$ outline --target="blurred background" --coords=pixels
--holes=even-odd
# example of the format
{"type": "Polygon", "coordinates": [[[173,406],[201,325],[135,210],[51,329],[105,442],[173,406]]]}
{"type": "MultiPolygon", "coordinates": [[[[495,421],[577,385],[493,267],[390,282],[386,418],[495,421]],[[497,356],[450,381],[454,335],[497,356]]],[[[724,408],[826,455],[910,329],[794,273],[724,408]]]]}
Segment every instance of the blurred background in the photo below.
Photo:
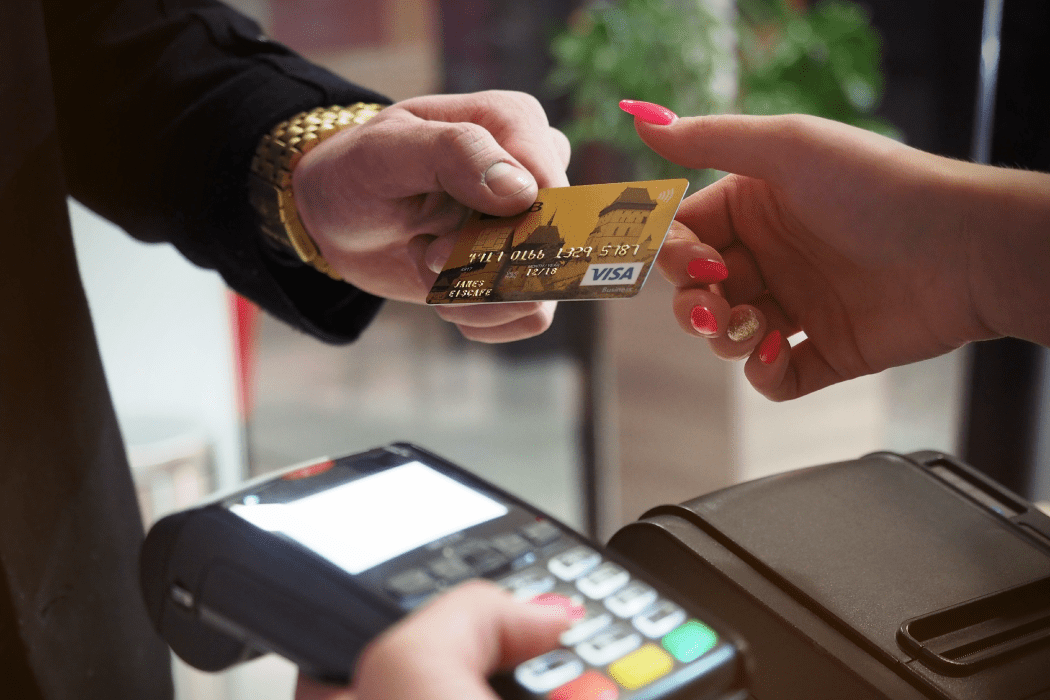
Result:
{"type": "MultiPolygon", "coordinates": [[[[472,345],[425,307],[390,303],[358,344],[328,347],[273,320],[227,292],[216,275],[191,267],[167,246],[143,246],[71,202],[78,254],[147,523],[218,488],[304,460],[358,451],[395,440],[414,441],[481,474],[601,540],[654,505],[684,500],[743,480],[880,450],[940,449],[960,455],[1033,500],[1050,497],[1048,457],[1046,352],[1023,342],[998,341],[827,389],[786,405],[770,403],[748,388],[739,365],[716,360],[701,341],[681,333],[670,313],[671,287],[655,274],[638,297],[623,301],[561,303],[553,329],[537,339],[500,346],[472,345]]],[[[759,114],[807,112],[870,128],[939,154],[1044,170],[1050,168],[1050,108],[1045,88],[1050,5],[1034,1],[926,0],[804,3],[767,0],[623,0],[618,2],[474,0],[230,0],[274,38],[349,79],[398,100],[426,93],[510,89],[533,93],[573,141],[572,185],[685,175],[699,188],[719,174],[676,171],[644,149],[617,103],[623,97],[660,102],[682,115],[735,111],[759,114]]],[[[214,677],[177,666],[179,700],[290,698],[294,670],[280,659],[266,658],[214,677]]]]}

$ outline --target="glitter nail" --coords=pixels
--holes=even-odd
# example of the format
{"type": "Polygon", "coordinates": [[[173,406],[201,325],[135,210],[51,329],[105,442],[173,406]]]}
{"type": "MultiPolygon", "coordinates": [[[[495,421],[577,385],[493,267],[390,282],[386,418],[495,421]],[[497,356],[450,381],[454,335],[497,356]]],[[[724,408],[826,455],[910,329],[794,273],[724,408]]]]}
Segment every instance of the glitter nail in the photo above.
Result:
{"type": "Polygon", "coordinates": [[[727,330],[727,335],[733,342],[742,342],[747,340],[753,336],[758,329],[759,325],[759,320],[757,312],[751,308],[745,308],[741,309],[735,309],[731,314],[727,330]]]}

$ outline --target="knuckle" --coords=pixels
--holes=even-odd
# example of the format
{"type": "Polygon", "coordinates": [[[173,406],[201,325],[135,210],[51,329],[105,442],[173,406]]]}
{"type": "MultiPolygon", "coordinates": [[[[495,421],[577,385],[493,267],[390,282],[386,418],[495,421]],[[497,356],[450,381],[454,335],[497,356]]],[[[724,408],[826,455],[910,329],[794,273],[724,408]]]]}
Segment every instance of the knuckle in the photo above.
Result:
{"type": "Polygon", "coordinates": [[[551,326],[553,319],[553,315],[537,312],[521,319],[517,322],[521,332],[528,334],[528,337],[538,335],[544,332],[551,326]]]}
{"type": "Polygon", "coordinates": [[[696,118],[692,123],[693,134],[692,135],[696,143],[705,143],[718,138],[719,132],[723,119],[722,114],[696,118]]]}
{"type": "Polygon", "coordinates": [[[665,244],[660,253],[662,256],[668,248],[667,244],[671,243],[676,244],[671,246],[672,253],[677,245],[691,243],[695,243],[698,239],[695,233],[689,227],[677,220],[673,220],[665,237],[665,244]]]}
{"type": "Polygon", "coordinates": [[[493,90],[483,93],[482,101],[490,107],[489,116],[496,119],[505,129],[517,125],[527,124],[531,128],[538,128],[549,127],[549,122],[545,110],[539,100],[532,95],[524,92],[503,90],[493,90]]]}
{"type": "Polygon", "coordinates": [[[814,127],[812,116],[801,114],[789,114],[777,117],[776,131],[786,140],[797,145],[804,142],[810,138],[814,127]]]}
{"type": "Polygon", "coordinates": [[[472,162],[480,160],[493,150],[491,136],[485,128],[477,124],[466,122],[446,124],[439,132],[437,139],[440,150],[458,159],[465,159],[472,162]]]}
{"type": "Polygon", "coordinates": [[[522,92],[510,92],[508,98],[514,101],[521,109],[523,113],[527,116],[541,117],[544,124],[547,124],[546,112],[538,99],[534,96],[530,94],[522,92]]]}
{"type": "Polygon", "coordinates": [[[549,127],[549,132],[552,140],[555,146],[567,162],[571,155],[572,148],[571,143],[567,136],[560,129],[553,127],[549,127]]]}
{"type": "Polygon", "coordinates": [[[363,132],[352,135],[356,138],[353,143],[352,157],[345,159],[346,169],[344,176],[354,191],[360,191],[372,195],[379,191],[393,178],[398,177],[400,166],[390,155],[390,150],[382,145],[396,141],[399,131],[397,125],[390,122],[365,125],[371,127],[367,135],[363,132]]]}

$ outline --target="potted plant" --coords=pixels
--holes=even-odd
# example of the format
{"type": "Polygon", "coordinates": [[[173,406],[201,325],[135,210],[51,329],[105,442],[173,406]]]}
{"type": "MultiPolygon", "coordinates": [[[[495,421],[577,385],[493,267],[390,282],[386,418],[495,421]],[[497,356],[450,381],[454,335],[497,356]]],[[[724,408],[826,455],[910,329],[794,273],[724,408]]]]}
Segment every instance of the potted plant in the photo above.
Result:
{"type": "Polygon", "coordinates": [[[687,177],[696,188],[710,182],[717,174],[692,172],[658,157],[637,138],[632,123],[618,108],[619,99],[628,98],[659,103],[682,115],[740,112],[751,114],[809,113],[892,134],[893,128],[873,115],[884,85],[879,67],[880,42],[864,9],[848,0],[828,0],[800,9],[784,0],[740,0],[735,5],[727,0],[621,0],[617,2],[595,2],[574,14],[551,44],[555,64],[548,81],[552,89],[570,97],[574,115],[564,129],[575,147],[594,142],[614,147],[630,161],[638,179],[687,177]]]}

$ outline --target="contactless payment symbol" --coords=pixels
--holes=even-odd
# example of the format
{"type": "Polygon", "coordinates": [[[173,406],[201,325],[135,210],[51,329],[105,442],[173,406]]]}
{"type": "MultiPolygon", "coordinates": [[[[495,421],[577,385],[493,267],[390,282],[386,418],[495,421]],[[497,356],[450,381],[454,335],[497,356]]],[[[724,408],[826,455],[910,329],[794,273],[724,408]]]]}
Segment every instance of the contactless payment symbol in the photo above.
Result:
{"type": "Polygon", "coordinates": [[[485,303],[545,300],[574,300],[624,298],[636,295],[643,285],[688,186],[688,180],[680,179],[541,189],[531,209],[513,217],[493,217],[474,212],[461,231],[451,255],[427,297],[427,304],[485,303]]]}
{"type": "MultiPolygon", "coordinates": [[[[675,194],[674,188],[663,191],[655,198],[662,203],[666,203],[670,201],[674,198],[675,194]]],[[[681,197],[681,195],[678,196],[681,197]]]]}

